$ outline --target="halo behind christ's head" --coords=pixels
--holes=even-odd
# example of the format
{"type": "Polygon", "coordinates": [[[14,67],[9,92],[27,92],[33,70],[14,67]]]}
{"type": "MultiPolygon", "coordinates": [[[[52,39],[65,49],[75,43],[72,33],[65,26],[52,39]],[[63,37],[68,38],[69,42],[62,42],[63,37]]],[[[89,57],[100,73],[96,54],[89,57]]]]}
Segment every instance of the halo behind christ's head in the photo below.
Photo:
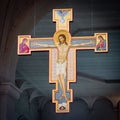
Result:
{"type": "Polygon", "coordinates": [[[59,43],[59,39],[57,38],[61,35],[64,35],[66,38],[67,45],[68,44],[72,43],[71,42],[71,36],[69,32],[65,30],[58,30],[60,31],[56,31],[54,34],[53,39],[55,44],[58,45],[59,43]]]}

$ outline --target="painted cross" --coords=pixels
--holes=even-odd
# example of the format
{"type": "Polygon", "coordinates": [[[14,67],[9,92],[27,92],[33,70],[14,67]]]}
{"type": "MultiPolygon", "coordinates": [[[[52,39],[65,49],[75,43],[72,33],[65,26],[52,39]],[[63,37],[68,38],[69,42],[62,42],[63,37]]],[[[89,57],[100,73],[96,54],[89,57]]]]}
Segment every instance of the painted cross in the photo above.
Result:
{"type": "Polygon", "coordinates": [[[69,22],[72,21],[72,13],[73,13],[72,9],[53,9],[53,21],[56,22],[56,31],[53,36],[54,37],[38,38],[33,38],[32,39],[30,35],[19,35],[18,38],[18,55],[26,55],[31,54],[32,51],[45,51],[45,50],[49,51],[49,83],[54,83],[56,84],[56,88],[52,91],[52,102],[56,104],[56,112],[59,113],[64,113],[69,112],[70,107],[69,103],[73,101],[73,91],[70,87],[70,83],[72,82],[76,82],[76,50],[81,50],[92,49],[96,52],[108,52],[108,34],[106,33],[95,33],[94,36],[86,36],[72,37],[69,31],[69,22]]]}

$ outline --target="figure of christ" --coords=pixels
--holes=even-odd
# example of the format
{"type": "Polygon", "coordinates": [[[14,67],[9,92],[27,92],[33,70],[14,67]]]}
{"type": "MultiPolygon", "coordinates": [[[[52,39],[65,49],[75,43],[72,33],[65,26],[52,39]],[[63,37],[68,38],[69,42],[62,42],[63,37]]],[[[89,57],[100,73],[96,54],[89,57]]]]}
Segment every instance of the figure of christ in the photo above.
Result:
{"type": "Polygon", "coordinates": [[[43,47],[56,47],[58,51],[58,55],[56,63],[56,71],[57,79],[59,83],[60,87],[62,91],[62,94],[59,99],[60,99],[64,98],[67,102],[68,99],[66,95],[67,90],[66,86],[67,88],[66,81],[67,65],[67,60],[68,52],[70,47],[76,47],[83,46],[87,44],[87,45],[91,44],[95,44],[94,43],[90,41],[90,42],[78,44],[72,44],[72,45],[68,43],[67,44],[66,37],[64,34],[60,34],[58,37],[58,40],[59,44],[52,44],[54,45],[48,44],[43,44],[35,43],[34,45],[40,46],[43,47]]]}

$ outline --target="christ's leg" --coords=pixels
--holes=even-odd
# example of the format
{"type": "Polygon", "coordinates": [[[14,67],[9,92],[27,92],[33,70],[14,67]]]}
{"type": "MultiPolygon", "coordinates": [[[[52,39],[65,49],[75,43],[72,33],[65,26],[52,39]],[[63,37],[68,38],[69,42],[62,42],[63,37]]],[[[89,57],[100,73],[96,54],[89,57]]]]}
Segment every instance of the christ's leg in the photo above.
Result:
{"type": "Polygon", "coordinates": [[[67,100],[66,91],[66,83],[64,79],[64,74],[59,74],[57,77],[57,79],[59,83],[60,87],[62,91],[62,94],[60,98],[61,100],[64,96],[65,100],[67,100]]]}
{"type": "Polygon", "coordinates": [[[61,63],[57,64],[57,70],[56,68],[57,72],[57,79],[59,83],[60,87],[62,91],[62,94],[60,98],[61,100],[64,96],[65,100],[67,100],[66,92],[67,88],[66,90],[67,87],[65,79],[66,81],[66,62],[63,63],[61,63]]]}
{"type": "Polygon", "coordinates": [[[62,87],[61,86],[62,90],[62,97],[64,97],[67,102],[66,90],[67,86],[65,81],[65,77],[64,76],[66,75],[62,74],[60,76],[60,80],[62,87]]]}

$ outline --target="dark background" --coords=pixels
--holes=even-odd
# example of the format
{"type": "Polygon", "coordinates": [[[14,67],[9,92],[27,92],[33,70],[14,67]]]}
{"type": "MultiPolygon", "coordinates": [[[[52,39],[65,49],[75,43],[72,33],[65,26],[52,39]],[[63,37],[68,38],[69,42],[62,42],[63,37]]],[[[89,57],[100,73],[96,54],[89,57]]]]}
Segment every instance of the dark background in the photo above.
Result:
{"type": "MultiPolygon", "coordinates": [[[[119,106],[120,86],[120,56],[119,54],[120,50],[119,46],[120,42],[120,5],[118,0],[97,0],[62,0],[58,2],[48,1],[35,1],[29,0],[29,3],[27,0],[23,1],[17,1],[10,5],[11,1],[8,0],[5,5],[12,8],[15,14],[11,14],[12,18],[11,19],[7,19],[9,15],[3,13],[13,13],[10,11],[4,10],[4,6],[0,8],[1,15],[4,15],[3,19],[1,19],[1,28],[5,25],[4,29],[6,33],[15,32],[17,42],[17,35],[23,35],[25,34],[32,35],[32,37],[52,37],[55,31],[55,26],[56,24],[52,22],[52,9],[57,8],[73,8],[73,20],[70,24],[70,32],[72,36],[91,36],[95,33],[102,32],[108,32],[109,47],[108,53],[96,53],[92,50],[85,50],[77,51],[77,82],[70,85],[70,86],[74,91],[74,102],[70,104],[70,113],[62,114],[55,114],[55,105],[51,101],[52,95],[51,97],[52,90],[56,85],[48,83],[49,65],[49,54],[47,51],[41,52],[34,52],[30,55],[24,56],[18,56],[16,61],[17,61],[16,67],[15,82],[16,86],[21,89],[22,93],[19,99],[16,103],[16,116],[17,120],[49,120],[47,119],[58,120],[62,119],[65,120],[119,120],[119,106]],[[6,19],[5,23],[12,21],[8,28],[12,26],[12,29],[5,30],[8,25],[3,23],[4,19],[6,19]],[[16,26],[19,26],[19,32],[12,31],[16,26]],[[20,20],[13,24],[12,19],[15,20],[20,20]],[[29,12],[25,12],[28,10],[29,8],[29,12]]],[[[6,56],[7,51],[9,51],[8,46],[9,41],[1,42],[0,40],[0,49],[6,56]],[[2,45],[6,44],[5,50],[3,52],[2,45]]],[[[5,33],[1,30],[3,34],[2,41],[8,37],[5,33]]],[[[9,76],[9,72],[13,70],[10,70],[6,76],[9,76]]],[[[16,50],[17,49],[13,50],[16,55],[16,50]]],[[[7,64],[2,68],[6,68],[7,64]]],[[[13,43],[17,46],[16,42],[13,43]]],[[[12,68],[13,63],[10,67],[12,68]]],[[[0,2],[5,3],[5,1],[0,2]]],[[[7,59],[4,60],[7,61],[7,59]]]]}

